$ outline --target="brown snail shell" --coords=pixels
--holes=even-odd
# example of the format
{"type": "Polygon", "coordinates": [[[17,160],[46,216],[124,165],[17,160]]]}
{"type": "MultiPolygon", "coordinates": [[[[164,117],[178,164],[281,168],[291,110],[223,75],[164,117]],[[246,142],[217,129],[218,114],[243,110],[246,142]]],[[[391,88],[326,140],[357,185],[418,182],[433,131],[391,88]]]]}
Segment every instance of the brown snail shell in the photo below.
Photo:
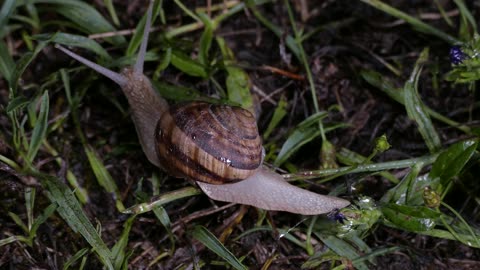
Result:
{"type": "Polygon", "coordinates": [[[162,115],[157,124],[155,135],[156,149],[160,164],[163,168],[179,177],[214,184],[233,183],[249,177],[260,167],[262,160],[262,143],[258,131],[255,117],[248,111],[240,107],[211,104],[204,102],[191,102],[170,107],[169,112],[162,115]]]}

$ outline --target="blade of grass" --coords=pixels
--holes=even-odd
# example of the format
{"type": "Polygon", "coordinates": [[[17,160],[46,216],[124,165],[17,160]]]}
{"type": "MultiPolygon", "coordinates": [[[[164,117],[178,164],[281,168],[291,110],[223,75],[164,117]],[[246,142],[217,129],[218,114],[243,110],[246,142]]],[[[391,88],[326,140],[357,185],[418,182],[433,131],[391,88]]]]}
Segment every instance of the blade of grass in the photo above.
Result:
{"type": "Polygon", "coordinates": [[[35,59],[39,52],[43,50],[43,49],[47,44],[47,42],[39,42],[39,43],[33,52],[28,52],[23,55],[16,63],[15,69],[14,69],[12,73],[10,83],[10,87],[14,98],[15,96],[16,98],[16,92],[18,85],[18,81],[30,63],[35,59]]]}
{"type": "MultiPolygon", "coordinates": [[[[85,258],[88,253],[89,253],[89,249],[87,248],[83,248],[78,251],[71,257],[67,260],[66,261],[63,266],[63,270],[66,270],[70,268],[70,266],[75,264],[79,259],[84,258],[85,258]]],[[[82,269],[80,268],[75,268],[78,269],[82,269]]]]}
{"type": "Polygon", "coordinates": [[[349,166],[332,169],[327,169],[296,173],[286,174],[282,175],[286,180],[291,181],[301,179],[311,179],[323,177],[341,173],[348,172],[353,174],[363,172],[372,172],[404,168],[408,168],[420,162],[424,163],[425,165],[429,165],[433,163],[438,156],[438,152],[437,154],[429,155],[422,157],[409,159],[375,163],[373,164],[365,164],[354,166],[349,166]]]}
{"type": "Polygon", "coordinates": [[[275,166],[279,166],[283,163],[294,153],[302,146],[316,138],[321,135],[321,131],[317,128],[317,123],[327,116],[327,112],[320,112],[322,113],[315,114],[306,119],[299,124],[289,136],[282,146],[282,147],[274,162],[275,166]]]}
{"type": "Polygon", "coordinates": [[[473,29],[472,33],[478,33],[477,30],[477,23],[468,8],[462,0],[454,0],[454,2],[457,6],[459,10],[461,15],[462,23],[460,27],[460,32],[459,36],[465,40],[470,40],[472,37],[471,33],[469,32],[470,28],[473,29]]]}
{"type": "MultiPolygon", "coordinates": [[[[354,247],[344,240],[334,236],[328,235],[323,235],[319,233],[315,233],[320,240],[332,250],[339,255],[343,257],[347,258],[352,261],[360,257],[360,254],[356,251],[354,247]]],[[[367,270],[370,268],[362,261],[353,264],[356,269],[363,270],[367,270]]]]}
{"type": "MultiPolygon", "coordinates": [[[[33,3],[44,4],[51,4],[55,5],[53,10],[74,23],[80,29],[85,33],[91,34],[109,32],[114,32],[117,30],[94,8],[85,2],[73,0],[32,0],[33,3]]],[[[122,35],[109,38],[105,38],[105,40],[118,46],[124,44],[126,41],[122,35]]]]}
{"type": "Polygon", "coordinates": [[[163,205],[176,200],[183,198],[201,194],[200,189],[193,187],[187,187],[178,190],[166,193],[161,195],[153,201],[151,202],[138,204],[128,208],[123,211],[124,214],[139,214],[144,213],[150,211],[159,205],[163,205]]]}
{"type": "Polygon", "coordinates": [[[15,67],[15,63],[5,43],[1,40],[0,41],[0,73],[6,80],[10,85],[11,75],[12,77],[12,72],[15,67]]]}
{"type": "Polygon", "coordinates": [[[263,134],[263,140],[266,141],[275,128],[276,128],[282,119],[287,115],[287,111],[286,109],[288,105],[288,103],[285,97],[285,96],[282,95],[275,110],[267,128],[263,134]]]}
{"type": "MultiPolygon", "coordinates": [[[[398,251],[402,249],[401,247],[391,247],[387,248],[381,248],[371,252],[353,260],[352,261],[353,265],[366,261],[370,261],[377,257],[381,257],[380,256],[398,251]]],[[[338,270],[342,269],[349,268],[349,265],[345,264],[343,264],[331,269],[334,270],[338,270]]]]}
{"type": "Polygon", "coordinates": [[[36,189],[31,187],[27,187],[25,191],[25,201],[27,216],[27,223],[28,231],[31,231],[33,220],[34,222],[33,213],[33,212],[35,200],[36,189]]]}
{"type": "Polygon", "coordinates": [[[124,265],[128,265],[127,257],[126,252],[125,253],[128,242],[129,235],[133,224],[136,218],[136,215],[133,215],[126,220],[123,226],[124,228],[120,237],[112,248],[112,256],[114,263],[115,269],[124,269],[124,265]]]}
{"type": "MultiPolygon", "coordinates": [[[[141,43],[142,38],[146,21],[146,13],[138,23],[136,27],[135,32],[129,42],[126,52],[126,56],[133,56],[137,50],[141,43]]],[[[164,1],[155,0],[153,4],[152,15],[152,26],[157,16],[161,11],[162,9],[162,2],[164,1]]]]}
{"type": "Polygon", "coordinates": [[[49,101],[49,96],[47,90],[43,95],[41,100],[40,111],[32,133],[27,154],[27,163],[31,164],[37,153],[43,141],[46,137],[48,125],[49,101]]]}
{"type": "Polygon", "coordinates": [[[4,39],[3,38],[7,33],[7,27],[6,27],[8,20],[15,9],[17,5],[16,5],[17,0],[5,0],[3,3],[2,7],[0,10],[0,39],[4,39]]]}
{"type": "Polygon", "coordinates": [[[299,61],[302,61],[300,54],[300,49],[298,45],[294,39],[291,35],[288,35],[284,36],[284,31],[279,27],[275,25],[267,19],[260,13],[256,7],[256,5],[255,1],[251,0],[247,0],[247,6],[252,12],[256,18],[258,20],[267,28],[271,31],[280,39],[284,38],[285,40],[286,45],[299,61]]]}
{"type": "Polygon", "coordinates": [[[95,175],[98,182],[106,191],[114,196],[116,203],[117,210],[121,212],[125,210],[125,208],[121,199],[121,195],[115,182],[113,178],[104,165],[94,148],[87,144],[84,146],[84,150],[87,156],[90,165],[95,175]]]}
{"type": "Polygon", "coordinates": [[[113,23],[117,26],[121,25],[120,24],[118,17],[116,13],[114,5],[112,0],[104,0],[104,2],[105,6],[106,6],[111,18],[112,18],[113,23]]]}
{"type": "MultiPolygon", "coordinates": [[[[346,165],[367,164],[371,164],[374,162],[367,160],[367,158],[366,157],[350,150],[345,148],[341,148],[336,154],[338,161],[346,165]]],[[[388,172],[380,172],[381,176],[387,179],[391,182],[395,184],[399,184],[399,180],[392,174],[388,172]]]]}
{"type": "Polygon", "coordinates": [[[65,33],[59,32],[53,34],[41,34],[33,36],[34,39],[41,40],[49,40],[47,41],[58,43],[66,46],[70,46],[83,48],[89,50],[106,59],[111,61],[111,57],[105,49],[99,44],[96,41],[83,36],[65,33]]]}
{"type": "Polygon", "coordinates": [[[73,231],[81,234],[84,238],[92,247],[106,267],[113,270],[112,257],[111,252],[103,241],[98,233],[83,211],[77,199],[73,195],[71,190],[64,184],[55,177],[37,172],[31,172],[32,175],[40,179],[42,186],[48,190],[48,196],[50,200],[58,206],[57,211],[60,215],[73,231]]]}
{"type": "MultiPolygon", "coordinates": [[[[380,73],[370,70],[362,70],[361,73],[362,78],[370,84],[377,88],[385,93],[398,103],[405,105],[404,92],[404,88],[395,88],[392,83],[385,79],[380,73]]],[[[429,115],[433,118],[437,120],[460,130],[470,135],[472,134],[472,130],[467,126],[452,120],[438,113],[425,105],[425,109],[429,115]]]]}
{"type": "Polygon", "coordinates": [[[253,100],[250,90],[251,85],[249,76],[244,70],[235,65],[236,61],[233,53],[230,48],[226,44],[224,38],[217,37],[217,42],[222,54],[225,67],[227,73],[226,84],[227,89],[228,99],[239,104],[244,108],[255,114],[253,100]]]}
{"type": "Polygon", "coordinates": [[[210,231],[208,231],[205,227],[201,226],[197,226],[193,229],[192,236],[203,244],[209,249],[222,258],[234,268],[238,270],[245,270],[248,268],[242,264],[210,231]]]}
{"type": "MultiPolygon", "coordinates": [[[[479,235],[476,235],[472,229],[472,228],[458,212],[447,204],[441,201],[441,205],[445,207],[451,212],[455,215],[455,217],[459,219],[462,224],[466,227],[471,236],[475,241],[477,246],[480,246],[480,242],[479,235]]],[[[457,239],[459,241],[469,246],[473,246],[472,245],[468,239],[460,236],[459,234],[455,235],[453,230],[451,230],[451,232],[457,239]]],[[[444,225],[447,224],[442,218],[442,221],[444,221],[444,225]]]]}
{"type": "Polygon", "coordinates": [[[425,48],[420,55],[415,65],[409,80],[405,83],[404,90],[405,107],[409,118],[415,121],[418,125],[418,129],[431,153],[438,151],[441,147],[440,137],[437,133],[421,99],[418,93],[418,82],[423,65],[428,60],[428,48],[425,48]]]}
{"type": "Polygon", "coordinates": [[[199,53],[198,58],[201,64],[207,66],[210,64],[209,61],[209,57],[208,57],[212,42],[213,38],[214,25],[210,18],[205,14],[204,13],[200,13],[199,15],[202,20],[204,24],[204,29],[201,36],[200,40],[199,53]]]}
{"type": "Polygon", "coordinates": [[[452,36],[447,34],[442,31],[427,24],[418,19],[411,16],[379,0],[360,0],[363,2],[392,16],[403,20],[413,26],[418,31],[426,34],[433,35],[453,45],[454,44],[461,43],[461,41],[452,36]]]}
{"type": "MultiPolygon", "coordinates": [[[[74,190],[76,196],[82,205],[88,203],[89,199],[88,193],[86,189],[80,185],[76,177],[71,170],[67,168],[66,173],[66,179],[70,185],[74,190]]],[[[60,156],[57,150],[52,147],[46,140],[44,140],[43,145],[45,149],[51,156],[56,157],[55,160],[58,165],[58,166],[62,166],[64,162],[62,158],[60,156]]]]}

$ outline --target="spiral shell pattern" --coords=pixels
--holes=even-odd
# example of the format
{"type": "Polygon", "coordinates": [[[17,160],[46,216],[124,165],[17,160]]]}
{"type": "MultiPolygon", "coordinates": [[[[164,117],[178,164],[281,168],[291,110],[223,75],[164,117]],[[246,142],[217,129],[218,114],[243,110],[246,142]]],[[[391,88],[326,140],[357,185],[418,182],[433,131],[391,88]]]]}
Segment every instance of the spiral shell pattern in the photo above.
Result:
{"type": "Polygon", "coordinates": [[[255,117],[248,111],[239,107],[211,104],[203,102],[195,102],[187,104],[172,106],[168,113],[163,114],[157,124],[155,135],[156,141],[156,148],[159,160],[163,168],[173,175],[207,183],[218,184],[237,182],[250,176],[260,167],[262,160],[262,146],[256,123],[255,117]]]}

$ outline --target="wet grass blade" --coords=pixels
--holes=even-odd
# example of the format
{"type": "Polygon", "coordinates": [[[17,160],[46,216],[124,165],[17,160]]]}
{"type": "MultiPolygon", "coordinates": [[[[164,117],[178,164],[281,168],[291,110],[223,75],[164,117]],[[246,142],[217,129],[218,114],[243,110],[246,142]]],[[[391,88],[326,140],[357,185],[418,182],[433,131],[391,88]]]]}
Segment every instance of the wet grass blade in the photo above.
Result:
{"type": "Polygon", "coordinates": [[[116,202],[116,207],[120,212],[126,210],[121,200],[121,196],[117,186],[115,182],[110,174],[105,167],[102,161],[99,157],[95,150],[89,145],[85,145],[84,148],[86,154],[91,167],[94,173],[99,184],[109,193],[113,195],[116,202]]]}
{"type": "Polygon", "coordinates": [[[59,32],[54,34],[42,34],[33,36],[34,39],[46,40],[68,46],[78,47],[83,48],[89,50],[106,59],[111,59],[111,58],[107,51],[99,44],[95,41],[86,37],[78,35],[71,34],[59,32]]]}
{"type": "Polygon", "coordinates": [[[112,249],[112,257],[114,261],[114,263],[115,269],[127,269],[128,263],[128,256],[125,251],[128,243],[129,234],[133,224],[136,218],[136,215],[133,215],[125,221],[124,226],[124,228],[120,237],[115,244],[112,249]]]}
{"type": "Polygon", "coordinates": [[[120,24],[117,14],[114,7],[113,2],[112,0],[104,0],[105,6],[106,6],[111,18],[116,26],[119,26],[120,24]]]}
{"type": "Polygon", "coordinates": [[[10,16],[16,8],[16,4],[17,0],[5,0],[3,3],[2,7],[0,10],[0,38],[3,38],[6,34],[7,33],[6,29],[7,29],[6,25],[10,16]]]}
{"type": "MultiPolygon", "coordinates": [[[[146,13],[139,22],[136,27],[135,32],[129,42],[126,52],[126,56],[133,56],[136,52],[141,43],[143,35],[145,25],[146,21],[146,13]]],[[[153,5],[152,14],[152,25],[153,25],[157,16],[162,8],[161,3],[163,1],[157,0],[155,0],[153,5]]]]}
{"type": "Polygon", "coordinates": [[[248,8],[249,8],[257,19],[258,20],[267,28],[271,31],[280,39],[285,39],[285,42],[287,46],[299,61],[303,61],[300,55],[300,50],[294,38],[290,35],[285,35],[285,33],[283,29],[274,24],[263,16],[260,12],[256,7],[255,5],[255,1],[251,0],[247,1],[247,3],[248,8]]]}
{"type": "Polygon", "coordinates": [[[263,139],[265,142],[276,127],[277,127],[280,122],[287,114],[287,110],[288,103],[286,100],[285,96],[282,96],[278,103],[277,107],[276,107],[272,117],[267,128],[263,134],[263,139]]]}
{"type": "Polygon", "coordinates": [[[150,202],[142,203],[132,206],[128,208],[123,211],[124,214],[139,214],[154,210],[157,207],[179,199],[197,195],[201,194],[200,189],[193,187],[186,187],[181,189],[165,193],[156,198],[150,202]]]}
{"type": "MultiPolygon", "coordinates": [[[[353,246],[344,240],[334,236],[315,233],[320,239],[326,245],[336,253],[341,256],[347,258],[352,261],[360,257],[360,255],[353,246]]],[[[370,268],[362,261],[354,263],[355,269],[363,270],[367,270],[370,268]]]]}
{"type": "Polygon", "coordinates": [[[13,92],[13,95],[16,96],[16,90],[18,85],[18,81],[28,66],[38,54],[47,44],[47,42],[40,42],[37,46],[33,52],[28,52],[23,55],[16,63],[15,69],[13,71],[11,75],[10,86],[13,92]]]}
{"type": "Polygon", "coordinates": [[[315,114],[306,119],[298,125],[282,146],[282,147],[274,163],[275,166],[279,166],[282,164],[294,153],[302,146],[316,138],[323,133],[318,129],[317,123],[327,116],[327,112],[320,112],[322,113],[315,114]]]}
{"type": "Polygon", "coordinates": [[[5,78],[8,82],[10,82],[12,74],[13,69],[15,68],[15,64],[13,59],[6,45],[3,41],[0,41],[0,72],[1,76],[5,78]]]}
{"type": "Polygon", "coordinates": [[[208,73],[204,65],[203,65],[199,62],[191,58],[183,52],[179,50],[174,50],[172,51],[171,60],[171,64],[181,71],[191,76],[197,77],[206,78],[208,77],[208,73]]]}
{"type": "Polygon", "coordinates": [[[418,91],[418,82],[423,65],[427,61],[429,49],[427,48],[422,51],[416,63],[411,75],[404,87],[404,97],[406,110],[409,117],[417,123],[418,129],[431,153],[433,153],[439,150],[441,146],[440,138],[435,129],[425,106],[421,100],[418,91]]]}
{"type": "MultiPolygon", "coordinates": [[[[80,29],[84,32],[90,34],[109,32],[113,32],[117,30],[93,7],[85,2],[73,0],[34,0],[33,3],[46,4],[51,4],[58,5],[53,9],[72,22],[80,29]]],[[[120,45],[126,42],[125,38],[122,35],[110,38],[106,38],[104,39],[116,45],[120,45]]]]}
{"type": "Polygon", "coordinates": [[[239,104],[244,108],[254,113],[253,102],[250,90],[251,83],[248,74],[242,69],[236,66],[235,65],[236,61],[233,53],[228,47],[225,42],[223,38],[217,38],[217,42],[219,46],[222,53],[224,63],[227,74],[226,83],[228,98],[229,100],[239,104]]]}
{"type": "MultiPolygon", "coordinates": [[[[375,87],[387,94],[390,97],[399,103],[405,106],[404,93],[404,89],[394,87],[392,83],[387,80],[383,78],[382,74],[379,73],[372,70],[362,70],[361,73],[362,78],[370,84],[375,87]]],[[[446,117],[426,106],[425,105],[425,109],[431,117],[435,119],[458,129],[468,134],[472,134],[472,130],[467,126],[452,120],[446,117]]]]}
{"type": "Polygon", "coordinates": [[[193,229],[192,236],[203,244],[209,249],[222,258],[227,262],[234,268],[238,270],[245,270],[248,268],[242,264],[215,236],[203,226],[197,226],[193,229]]]}
{"type": "Polygon", "coordinates": [[[468,40],[472,38],[471,32],[472,33],[478,33],[477,30],[477,24],[474,17],[465,4],[463,0],[454,0],[454,2],[457,6],[460,12],[461,17],[461,21],[460,30],[459,36],[465,40],[468,40]]]}
{"type": "MultiPolygon", "coordinates": [[[[70,268],[70,266],[75,264],[78,260],[86,258],[86,256],[89,252],[89,249],[87,248],[83,248],[78,251],[71,257],[67,260],[65,262],[63,266],[63,270],[71,269],[70,268]]],[[[74,268],[77,269],[83,269],[81,268],[74,268]]]]}
{"type": "Polygon", "coordinates": [[[201,36],[200,41],[199,54],[198,58],[200,62],[201,63],[206,66],[210,65],[209,64],[209,57],[208,59],[209,52],[213,38],[214,24],[206,14],[200,13],[199,16],[202,21],[203,21],[204,25],[204,29],[201,36]]]}
{"type": "Polygon", "coordinates": [[[448,149],[441,153],[432,166],[432,168],[429,174],[432,183],[439,184],[438,190],[441,194],[449,184],[453,177],[459,175],[462,170],[466,165],[468,161],[472,158],[478,146],[478,141],[468,140],[451,145],[448,149]]]}
{"type": "Polygon", "coordinates": [[[48,91],[45,91],[41,99],[40,111],[35,124],[30,141],[28,150],[27,155],[27,163],[31,164],[37,153],[42,143],[46,136],[47,132],[48,124],[49,102],[49,98],[48,91]]]}
{"type": "Polygon", "coordinates": [[[75,197],[70,189],[64,184],[56,178],[48,175],[32,172],[32,175],[40,179],[43,187],[45,187],[48,191],[47,197],[58,206],[57,211],[73,231],[81,234],[84,238],[93,248],[105,266],[109,269],[114,269],[111,258],[112,258],[110,251],[83,211],[80,204],[75,197]]]}
{"type": "Polygon", "coordinates": [[[375,8],[380,10],[388,14],[397,18],[405,21],[411,25],[420,32],[436,36],[446,41],[451,44],[460,43],[460,41],[454,37],[425,23],[424,22],[405,13],[379,0],[361,0],[361,1],[374,7],[375,8]]]}

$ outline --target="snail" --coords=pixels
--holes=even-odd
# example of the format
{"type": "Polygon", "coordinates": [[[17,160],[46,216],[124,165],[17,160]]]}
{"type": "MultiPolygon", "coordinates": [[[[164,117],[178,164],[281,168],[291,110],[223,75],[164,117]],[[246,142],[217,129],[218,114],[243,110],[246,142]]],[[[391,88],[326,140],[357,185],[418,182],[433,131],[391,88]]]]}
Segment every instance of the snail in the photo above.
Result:
{"type": "Polygon", "coordinates": [[[56,47],[68,55],[112,80],[120,86],[130,105],[134,123],[143,151],[150,162],[173,176],[193,180],[207,196],[214,200],[249,205],[268,210],[284,211],[306,215],[315,215],[329,212],[349,205],[348,201],[337,197],[322,195],[302,189],[288,183],[278,174],[263,166],[263,149],[258,131],[255,117],[248,110],[238,107],[195,102],[171,106],[154,90],[149,80],[143,73],[143,67],[152,15],[152,5],[150,1],[142,42],[134,67],[128,67],[117,73],[90,61],[57,44],[56,47]]]}

